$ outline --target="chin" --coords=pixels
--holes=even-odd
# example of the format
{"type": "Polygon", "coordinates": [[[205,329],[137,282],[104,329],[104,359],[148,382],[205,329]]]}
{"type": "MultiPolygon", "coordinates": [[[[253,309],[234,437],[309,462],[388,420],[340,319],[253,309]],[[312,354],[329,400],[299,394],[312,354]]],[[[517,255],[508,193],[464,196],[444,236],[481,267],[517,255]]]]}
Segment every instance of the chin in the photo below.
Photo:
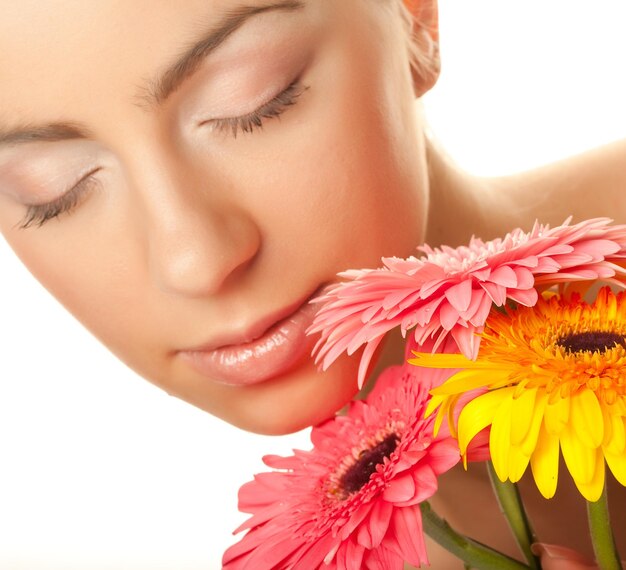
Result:
{"type": "Polygon", "coordinates": [[[311,360],[300,369],[275,379],[252,386],[236,389],[227,405],[217,409],[213,406],[198,406],[243,430],[265,435],[283,435],[295,432],[320,423],[333,416],[351,400],[358,391],[357,374],[359,355],[338,359],[328,371],[320,372],[311,360]]]}

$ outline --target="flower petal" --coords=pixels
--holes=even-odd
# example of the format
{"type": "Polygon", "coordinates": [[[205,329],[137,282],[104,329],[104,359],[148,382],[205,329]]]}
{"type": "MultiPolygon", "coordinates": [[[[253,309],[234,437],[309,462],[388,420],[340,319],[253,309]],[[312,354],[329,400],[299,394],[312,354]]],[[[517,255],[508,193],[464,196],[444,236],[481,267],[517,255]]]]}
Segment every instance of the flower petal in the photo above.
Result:
{"type": "Polygon", "coordinates": [[[610,438],[606,444],[606,450],[612,454],[622,454],[626,448],[626,431],[623,417],[615,414],[610,414],[610,438]]]}
{"type": "Polygon", "coordinates": [[[576,484],[588,485],[592,482],[596,469],[596,450],[589,447],[582,443],[578,438],[572,426],[568,425],[562,431],[560,435],[560,443],[566,465],[576,484]]]}
{"type": "Polygon", "coordinates": [[[451,330],[457,322],[459,318],[459,312],[449,303],[443,303],[440,307],[439,313],[440,323],[441,327],[446,331],[451,330]]]}
{"type": "Polygon", "coordinates": [[[519,289],[512,290],[508,292],[508,297],[512,300],[516,302],[521,305],[530,307],[536,305],[538,298],[538,294],[536,289],[532,288],[523,290],[519,289]]]}
{"type": "Polygon", "coordinates": [[[410,474],[407,474],[396,478],[389,483],[383,494],[383,499],[391,503],[402,502],[410,500],[413,496],[415,492],[415,484],[413,478],[410,474]]]}
{"type": "Polygon", "coordinates": [[[506,295],[507,291],[505,287],[494,283],[490,281],[486,282],[482,282],[480,285],[491,299],[496,306],[502,306],[506,301],[506,295]]]}
{"type": "Polygon", "coordinates": [[[373,548],[378,548],[386,534],[389,527],[394,509],[392,504],[382,501],[378,501],[373,507],[370,516],[368,526],[373,548]]]}
{"type": "Polygon", "coordinates": [[[595,393],[588,389],[584,389],[579,392],[571,395],[571,411],[570,424],[574,426],[576,436],[587,446],[592,448],[596,448],[600,446],[603,440],[604,434],[604,420],[601,408],[595,393]]]}
{"type": "MultiPolygon", "coordinates": [[[[401,570],[404,566],[402,557],[387,548],[379,547],[367,553],[364,560],[365,568],[367,570],[378,570],[382,569],[397,570],[401,570]]],[[[422,561],[428,566],[428,560],[422,561]]]]}
{"type": "Polygon", "coordinates": [[[587,484],[580,481],[575,481],[578,489],[586,500],[593,502],[599,500],[603,490],[605,482],[605,466],[603,454],[601,448],[599,448],[593,451],[594,457],[594,470],[592,478],[587,484]]]}
{"type": "Polygon", "coordinates": [[[493,270],[491,274],[489,279],[494,283],[502,286],[508,288],[514,288],[518,286],[518,279],[515,271],[511,267],[507,265],[503,265],[493,270]]]}
{"type": "Polygon", "coordinates": [[[367,374],[370,362],[376,350],[383,339],[382,335],[381,337],[374,339],[367,344],[363,352],[359,366],[358,372],[357,383],[360,390],[363,387],[367,374]]]}
{"type": "Polygon", "coordinates": [[[490,436],[490,448],[493,466],[498,476],[501,481],[506,481],[509,476],[509,461],[510,439],[511,426],[510,417],[512,402],[512,394],[503,399],[494,416],[490,436]]]}
{"type": "Polygon", "coordinates": [[[604,452],[604,456],[609,467],[614,476],[621,485],[626,486],[626,454],[622,453],[618,453],[616,454],[609,452],[605,449],[604,452]]]}
{"type": "Polygon", "coordinates": [[[473,315],[469,318],[469,322],[476,327],[482,327],[486,320],[492,307],[492,301],[490,297],[483,293],[480,303],[477,308],[473,315]]]}
{"type": "Polygon", "coordinates": [[[535,405],[535,401],[538,390],[536,387],[535,389],[525,389],[517,397],[513,396],[510,419],[511,423],[511,444],[515,446],[519,445],[524,439],[530,429],[534,416],[533,412],[535,405]]]}
{"type": "MultiPolygon", "coordinates": [[[[460,459],[458,444],[452,437],[447,437],[433,442],[430,449],[428,465],[436,476],[446,472],[457,464],[460,459]]],[[[424,496],[420,488],[419,492],[422,501],[429,497],[424,496]]],[[[423,476],[420,470],[417,474],[422,482],[423,476]]],[[[433,492],[437,489],[435,485],[433,492]]]]}
{"type": "Polygon", "coordinates": [[[504,400],[512,397],[515,387],[501,389],[490,391],[475,398],[463,407],[459,416],[458,429],[459,448],[462,455],[465,455],[468,445],[476,435],[492,423],[495,413],[504,400]]]}
{"type": "Polygon", "coordinates": [[[400,550],[403,554],[407,563],[419,567],[423,563],[428,561],[422,525],[422,520],[420,508],[401,508],[395,510],[392,521],[392,526],[396,542],[400,550]]]}
{"type": "Polygon", "coordinates": [[[554,403],[548,401],[548,404],[545,409],[545,426],[548,432],[553,435],[559,435],[569,420],[570,408],[570,402],[569,398],[558,398],[554,403]]]}
{"type": "Polygon", "coordinates": [[[509,452],[509,478],[512,483],[516,483],[520,480],[529,464],[530,456],[525,454],[520,447],[511,445],[509,452]]]}
{"type": "Polygon", "coordinates": [[[556,491],[558,478],[559,462],[559,437],[550,433],[542,422],[539,432],[535,449],[531,457],[531,467],[534,479],[541,494],[548,499],[553,497],[556,491]]]}
{"type": "Polygon", "coordinates": [[[451,306],[459,313],[466,311],[470,305],[472,298],[472,283],[470,279],[465,279],[446,290],[445,295],[451,306]]]}
{"type": "Polygon", "coordinates": [[[548,396],[542,390],[537,396],[534,408],[532,411],[532,416],[533,416],[530,428],[520,445],[522,450],[526,455],[531,456],[535,450],[541,427],[543,424],[545,408],[547,404],[548,396]]]}

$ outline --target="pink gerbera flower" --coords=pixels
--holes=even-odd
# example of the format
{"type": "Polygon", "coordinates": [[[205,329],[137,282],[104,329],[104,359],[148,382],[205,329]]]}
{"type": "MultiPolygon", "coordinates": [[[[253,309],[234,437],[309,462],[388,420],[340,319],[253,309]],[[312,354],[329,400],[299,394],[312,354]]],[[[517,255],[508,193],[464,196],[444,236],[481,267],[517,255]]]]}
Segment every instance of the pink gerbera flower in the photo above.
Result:
{"type": "Polygon", "coordinates": [[[322,333],[313,351],[324,370],[344,351],[351,354],[365,344],[359,372],[359,386],[363,383],[370,359],[385,334],[398,325],[404,336],[409,329],[414,329],[414,339],[419,345],[434,338],[433,352],[437,350],[446,337],[451,336],[462,353],[469,358],[475,358],[480,340],[476,333],[481,332],[492,305],[503,306],[508,299],[526,306],[534,306],[538,297],[537,286],[546,287],[556,283],[602,279],[622,283],[626,273],[622,265],[626,256],[626,225],[611,226],[608,218],[596,218],[570,226],[568,218],[563,225],[554,228],[536,223],[529,233],[516,229],[503,238],[485,242],[473,237],[468,246],[432,248],[426,245],[418,248],[424,255],[407,259],[383,258],[384,268],[372,270],[351,270],[338,275],[349,280],[335,285],[315,301],[323,304],[307,333],[322,333]]]}
{"type": "MultiPolygon", "coordinates": [[[[250,529],[240,542],[229,548],[223,556],[225,570],[258,570],[304,568],[402,570],[404,560],[417,566],[428,562],[423,536],[420,504],[436,492],[438,476],[456,464],[460,458],[458,446],[445,425],[435,438],[433,434],[433,418],[423,418],[431,388],[445,380],[453,371],[429,370],[406,365],[386,369],[366,401],[353,401],[346,416],[339,416],[312,429],[311,438],[314,448],[310,451],[295,451],[291,457],[266,456],[263,461],[276,471],[260,474],[240,489],[239,508],[253,516],[234,532],[250,529]]],[[[486,459],[486,438],[472,459],[486,459]]]]}

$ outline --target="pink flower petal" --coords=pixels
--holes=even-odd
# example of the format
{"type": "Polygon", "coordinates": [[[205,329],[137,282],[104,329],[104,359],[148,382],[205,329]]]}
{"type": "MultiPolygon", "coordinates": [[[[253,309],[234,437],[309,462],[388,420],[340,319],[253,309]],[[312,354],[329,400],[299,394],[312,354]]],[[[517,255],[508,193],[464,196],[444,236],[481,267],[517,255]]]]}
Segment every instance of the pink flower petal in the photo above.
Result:
{"type": "MultiPolygon", "coordinates": [[[[510,300],[529,306],[537,302],[537,288],[572,281],[603,279],[620,284],[626,281],[626,225],[611,225],[609,218],[596,218],[571,225],[570,220],[555,228],[535,223],[529,233],[517,228],[502,238],[486,242],[473,237],[468,244],[456,248],[420,246],[421,257],[385,258],[381,269],[348,270],[339,275],[347,281],[330,288],[321,298],[323,303],[308,333],[321,335],[315,346],[316,361],[326,368],[343,352],[353,353],[363,345],[377,344],[386,333],[399,326],[403,334],[415,328],[414,337],[419,343],[435,338],[435,351],[448,335],[462,343],[459,348],[466,355],[470,349],[474,355],[479,341],[472,338],[472,327],[481,328],[492,304],[500,307],[510,300]],[[468,327],[466,332],[458,327],[468,327]]],[[[363,353],[371,359],[372,349],[363,353]]],[[[358,377],[363,378],[365,364],[358,377]]]]}
{"type": "MultiPolygon", "coordinates": [[[[481,298],[480,303],[474,314],[470,317],[469,322],[475,327],[481,327],[485,323],[489,313],[492,307],[492,303],[491,298],[484,294],[481,298]]],[[[466,354],[463,350],[462,352],[466,354]]]]}
{"type": "Polygon", "coordinates": [[[516,276],[517,282],[516,289],[526,290],[532,288],[534,284],[534,275],[527,267],[513,267],[516,276]]]}
{"type": "Polygon", "coordinates": [[[379,501],[374,506],[371,514],[369,527],[372,539],[373,548],[377,548],[381,543],[388,530],[394,509],[392,504],[384,501],[379,501]]]}
{"type": "Polygon", "coordinates": [[[460,313],[467,310],[472,299],[472,282],[469,280],[464,280],[446,290],[445,295],[450,304],[456,311],[460,313]]]}
{"type": "MultiPolygon", "coordinates": [[[[225,570],[268,568],[329,568],[357,570],[374,567],[383,560],[386,568],[401,570],[403,559],[418,565],[428,561],[424,544],[419,501],[432,495],[437,485],[435,474],[452,465],[450,445],[457,446],[445,426],[433,437],[433,418],[425,419],[424,412],[429,400],[429,390],[445,371],[434,371],[405,364],[387,369],[366,400],[351,402],[346,415],[327,420],[312,430],[311,439],[315,447],[309,451],[295,450],[291,457],[265,456],[265,463],[279,470],[260,474],[244,486],[240,495],[240,509],[253,515],[239,528],[248,530],[241,540],[226,551],[223,560],[225,570]]],[[[454,348],[452,341],[444,341],[443,348],[448,351],[454,348]]]]}
{"type": "Polygon", "coordinates": [[[440,323],[441,327],[447,331],[451,330],[457,322],[459,318],[459,313],[453,306],[448,303],[444,303],[440,306],[439,313],[440,323]]]}
{"type": "Polygon", "coordinates": [[[509,298],[514,301],[522,305],[527,306],[533,306],[536,304],[538,297],[538,292],[534,289],[530,289],[526,290],[517,290],[509,292],[509,298]]]}
{"type": "Polygon", "coordinates": [[[388,487],[385,490],[382,496],[385,501],[392,503],[408,501],[414,496],[415,490],[415,485],[413,479],[410,474],[408,474],[397,478],[390,482],[388,487]]]}
{"type": "Polygon", "coordinates": [[[399,550],[403,553],[406,562],[415,566],[419,567],[422,563],[429,564],[424,539],[422,533],[415,533],[415,529],[422,529],[422,524],[421,511],[418,509],[399,509],[394,512],[392,524],[396,542],[399,550]]]}
{"type": "Polygon", "coordinates": [[[497,306],[501,306],[505,303],[506,299],[506,288],[493,282],[485,282],[480,284],[482,287],[492,300],[493,303],[497,306]]]}
{"type": "Polygon", "coordinates": [[[490,281],[494,283],[503,287],[507,287],[514,288],[518,286],[517,276],[515,271],[507,265],[503,265],[495,269],[492,273],[490,277],[490,281]]]}
{"type": "Polygon", "coordinates": [[[403,570],[404,566],[404,562],[402,558],[387,548],[378,548],[366,554],[365,563],[365,570],[379,570],[383,569],[388,570],[403,570]]]}

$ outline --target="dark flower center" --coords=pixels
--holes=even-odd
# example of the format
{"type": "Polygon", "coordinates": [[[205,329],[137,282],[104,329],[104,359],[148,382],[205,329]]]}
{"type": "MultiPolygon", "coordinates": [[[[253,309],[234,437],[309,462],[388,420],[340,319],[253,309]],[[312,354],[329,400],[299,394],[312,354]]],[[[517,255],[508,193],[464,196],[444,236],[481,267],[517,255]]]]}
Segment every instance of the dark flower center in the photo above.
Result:
{"type": "Polygon", "coordinates": [[[368,482],[371,476],[376,470],[376,466],[383,463],[384,459],[389,457],[396,448],[399,441],[399,437],[394,432],[384,439],[373,448],[362,451],[358,459],[344,474],[341,478],[340,483],[341,488],[346,494],[350,494],[359,490],[368,482]]]}
{"type": "Polygon", "coordinates": [[[589,331],[586,332],[571,334],[564,336],[557,341],[557,345],[562,346],[568,353],[587,352],[603,352],[618,345],[620,345],[626,348],[626,340],[623,335],[608,331],[589,331]]]}

